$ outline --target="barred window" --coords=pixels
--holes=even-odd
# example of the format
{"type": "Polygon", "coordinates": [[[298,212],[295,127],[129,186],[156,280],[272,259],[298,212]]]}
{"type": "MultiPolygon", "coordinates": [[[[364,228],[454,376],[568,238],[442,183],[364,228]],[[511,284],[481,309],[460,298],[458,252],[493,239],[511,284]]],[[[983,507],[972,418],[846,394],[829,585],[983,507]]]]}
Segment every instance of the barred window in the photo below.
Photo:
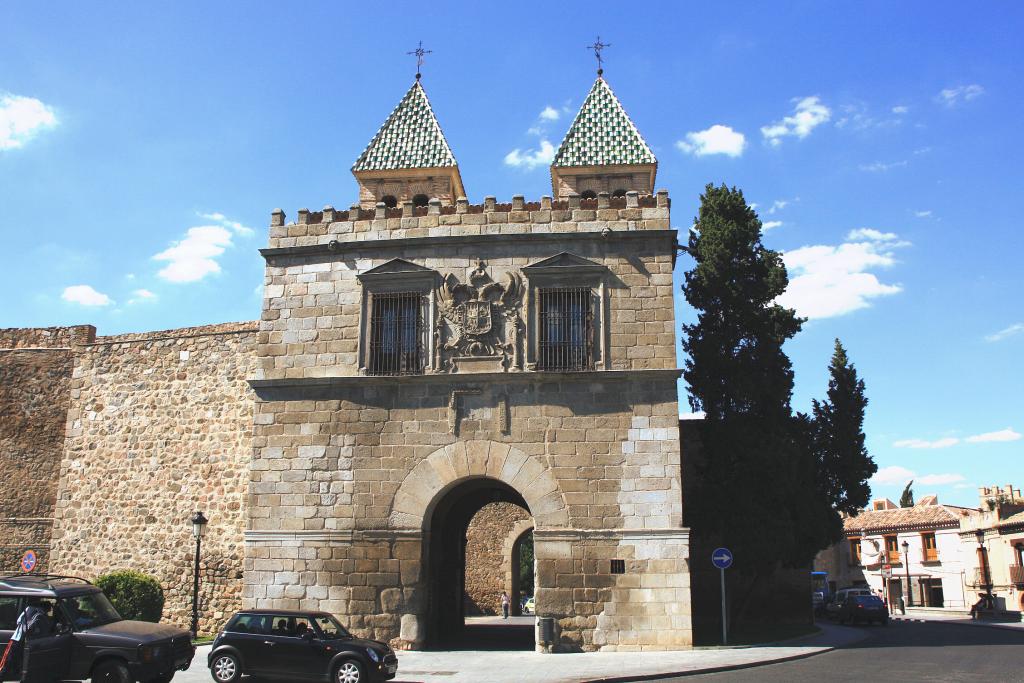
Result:
{"type": "Polygon", "coordinates": [[[577,371],[593,369],[593,325],[592,296],[590,288],[557,288],[539,290],[539,318],[538,369],[554,371],[577,371]]]}
{"type": "Polygon", "coordinates": [[[373,375],[405,375],[422,373],[425,365],[425,354],[424,298],[421,292],[382,292],[373,294],[370,333],[368,372],[373,375]]]}

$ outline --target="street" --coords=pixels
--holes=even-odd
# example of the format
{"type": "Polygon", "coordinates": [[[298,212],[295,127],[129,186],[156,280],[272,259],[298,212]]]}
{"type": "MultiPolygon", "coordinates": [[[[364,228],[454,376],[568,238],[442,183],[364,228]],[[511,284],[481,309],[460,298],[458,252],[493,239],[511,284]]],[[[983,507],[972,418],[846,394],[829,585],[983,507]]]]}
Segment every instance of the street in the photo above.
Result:
{"type": "Polygon", "coordinates": [[[869,635],[867,639],[849,647],[801,660],[717,674],[659,679],[663,683],[688,681],[755,681],[759,683],[805,681],[982,681],[989,683],[1008,681],[1024,681],[1024,632],[961,625],[893,621],[888,627],[863,627],[869,635]]]}

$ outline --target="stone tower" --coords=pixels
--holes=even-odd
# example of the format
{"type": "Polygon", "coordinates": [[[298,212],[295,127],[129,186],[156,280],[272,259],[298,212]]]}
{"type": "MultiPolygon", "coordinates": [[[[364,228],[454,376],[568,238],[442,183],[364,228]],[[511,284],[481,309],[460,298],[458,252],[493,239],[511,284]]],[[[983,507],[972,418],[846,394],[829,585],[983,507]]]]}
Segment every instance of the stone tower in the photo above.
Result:
{"type": "Polygon", "coordinates": [[[655,159],[600,78],[560,150],[551,174],[559,197],[470,204],[463,196],[457,167],[417,82],[355,165],[361,199],[350,211],[301,212],[293,224],[278,210],[272,217],[266,260],[265,297],[259,335],[256,392],[243,599],[247,607],[314,608],[337,613],[354,632],[412,649],[439,642],[462,628],[465,529],[475,513],[490,502],[511,502],[528,511],[534,530],[537,615],[554,620],[554,639],[536,641],[543,650],[673,649],[691,645],[689,539],[682,515],[672,270],[676,245],[667,192],[652,193],[655,159]],[[431,192],[426,207],[405,199],[413,193],[431,192]],[[594,199],[581,199],[578,189],[602,188],[594,199]],[[386,207],[381,192],[390,192],[402,206],[386,207]],[[622,179],[625,196],[604,194],[622,179]]]}
{"type": "Polygon", "coordinates": [[[418,77],[414,83],[356,161],[352,168],[360,189],[360,207],[373,210],[379,201],[391,209],[407,201],[419,206],[425,206],[429,198],[438,198],[443,204],[451,205],[457,197],[466,196],[457,164],[418,77]]]}
{"type": "Polygon", "coordinates": [[[565,198],[575,193],[585,198],[595,198],[604,191],[613,196],[623,196],[631,190],[643,195],[653,194],[658,161],[606,81],[600,73],[555,155],[551,168],[552,189],[556,198],[565,198]]]}

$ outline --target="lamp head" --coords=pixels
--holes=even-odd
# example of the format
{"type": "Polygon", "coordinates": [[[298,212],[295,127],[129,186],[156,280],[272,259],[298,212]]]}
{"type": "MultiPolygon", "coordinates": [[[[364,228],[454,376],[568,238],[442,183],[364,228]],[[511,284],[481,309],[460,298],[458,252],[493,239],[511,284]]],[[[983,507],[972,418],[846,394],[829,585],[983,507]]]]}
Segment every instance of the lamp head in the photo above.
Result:
{"type": "Polygon", "coordinates": [[[192,519],[193,533],[194,538],[199,539],[205,535],[205,530],[209,520],[204,515],[201,511],[197,511],[192,519]]]}

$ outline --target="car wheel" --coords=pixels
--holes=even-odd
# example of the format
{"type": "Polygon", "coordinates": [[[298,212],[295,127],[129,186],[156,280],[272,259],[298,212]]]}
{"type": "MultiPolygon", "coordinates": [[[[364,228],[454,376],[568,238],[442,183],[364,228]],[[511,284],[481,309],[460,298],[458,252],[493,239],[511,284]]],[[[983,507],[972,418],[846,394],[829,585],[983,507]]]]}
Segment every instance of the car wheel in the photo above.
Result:
{"type": "Polygon", "coordinates": [[[210,666],[210,669],[213,679],[219,683],[234,683],[241,678],[241,669],[239,661],[234,655],[228,653],[224,653],[216,656],[210,666]]]}
{"type": "Polygon", "coordinates": [[[116,660],[109,660],[100,664],[93,672],[91,679],[92,683],[134,683],[133,679],[124,663],[116,660]]]}
{"type": "Polygon", "coordinates": [[[338,667],[336,671],[335,678],[335,683],[364,683],[366,680],[363,673],[363,668],[359,662],[350,659],[342,662],[338,667]]]}

